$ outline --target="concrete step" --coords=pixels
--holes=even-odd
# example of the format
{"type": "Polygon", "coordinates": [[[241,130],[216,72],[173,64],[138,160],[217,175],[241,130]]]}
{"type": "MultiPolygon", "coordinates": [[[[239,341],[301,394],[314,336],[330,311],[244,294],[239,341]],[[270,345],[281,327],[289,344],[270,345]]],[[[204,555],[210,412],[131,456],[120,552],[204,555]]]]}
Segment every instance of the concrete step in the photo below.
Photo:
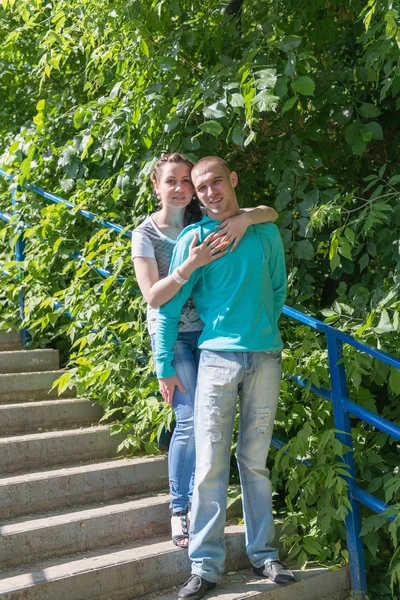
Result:
{"type": "MultiPolygon", "coordinates": [[[[144,595],[181,584],[191,571],[187,552],[173,546],[169,538],[157,538],[136,542],[116,548],[107,548],[77,556],[40,563],[28,568],[5,572],[0,577],[0,599],[5,600],[90,600],[132,600],[138,598],[142,599],[144,595]]],[[[226,566],[228,571],[238,570],[246,565],[247,561],[244,550],[245,545],[243,527],[227,527],[226,535],[227,547],[227,557],[226,566]]]]}
{"type": "MultiPolygon", "coordinates": [[[[31,400],[54,399],[59,397],[56,389],[49,392],[55,380],[66,372],[63,370],[54,370],[52,371],[20,373],[0,374],[0,403],[23,402],[31,400]]],[[[70,389],[63,393],[61,397],[69,397],[74,396],[74,391],[70,389]]]]}
{"type": "Polygon", "coordinates": [[[13,331],[10,332],[0,331],[0,351],[19,350],[22,346],[21,341],[21,337],[20,333],[13,331]]]}
{"type": "Polygon", "coordinates": [[[130,495],[149,493],[168,489],[168,465],[166,456],[156,456],[96,462],[14,476],[0,478],[0,519],[3,520],[75,506],[86,505],[97,502],[105,502],[130,495]]]}
{"type": "Polygon", "coordinates": [[[169,534],[169,494],[155,496],[127,499],[113,504],[99,505],[78,509],[71,512],[59,511],[27,520],[20,519],[3,523],[0,528],[0,565],[4,568],[66,555],[85,552],[98,548],[130,543],[136,540],[169,534]]]}
{"type": "Polygon", "coordinates": [[[76,463],[98,459],[104,459],[116,456],[117,447],[123,440],[125,436],[119,435],[110,436],[108,426],[94,426],[96,427],[59,431],[55,431],[0,438],[0,473],[7,474],[22,472],[27,472],[45,467],[57,466],[76,463]]]}
{"type": "MultiPolygon", "coordinates": [[[[349,585],[347,569],[343,568],[332,570],[322,567],[315,567],[302,571],[294,568],[295,582],[285,587],[279,586],[267,580],[254,576],[251,570],[240,571],[235,573],[228,573],[223,576],[222,580],[215,589],[207,593],[204,600],[244,600],[251,598],[257,600],[347,600],[349,596],[349,585]]],[[[147,595],[141,600],[176,600],[178,587],[169,591],[147,595]]]]}
{"type": "Polygon", "coordinates": [[[4,351],[0,352],[0,374],[50,371],[59,369],[59,354],[57,350],[47,349],[36,349],[34,350],[26,350],[4,351]]]}
{"type": "Polygon", "coordinates": [[[73,398],[66,399],[34,401],[29,402],[6,404],[0,404],[0,435],[9,435],[27,432],[36,432],[40,430],[45,430],[59,428],[71,428],[75,426],[90,425],[98,422],[104,413],[102,407],[94,402],[84,398],[79,399],[73,398]]]}

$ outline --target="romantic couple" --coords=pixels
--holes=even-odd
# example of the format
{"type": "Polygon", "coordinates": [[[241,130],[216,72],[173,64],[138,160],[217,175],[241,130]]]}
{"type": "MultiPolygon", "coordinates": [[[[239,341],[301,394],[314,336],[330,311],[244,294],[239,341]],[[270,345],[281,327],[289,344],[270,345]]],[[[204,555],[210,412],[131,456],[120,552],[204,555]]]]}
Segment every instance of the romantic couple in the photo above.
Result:
{"type": "Polygon", "coordinates": [[[177,546],[188,547],[192,564],[192,575],[179,592],[178,598],[200,599],[218,582],[224,570],[225,548],[224,533],[232,435],[238,396],[240,403],[239,432],[237,456],[242,491],[247,553],[255,573],[282,585],[293,581],[293,574],[279,561],[276,549],[270,546],[274,532],[271,483],[266,465],[280,389],[282,342],[277,323],[285,301],[286,279],[284,252],[278,228],[272,223],[279,216],[273,209],[263,206],[242,211],[239,207],[235,191],[238,178],[223,159],[212,156],[200,159],[195,165],[180,153],[163,155],[155,165],[151,178],[161,209],[148,216],[132,234],[132,252],[138,284],[148,304],[148,324],[156,370],[162,395],[175,411],[176,423],[169,450],[172,539],[177,546]]]}

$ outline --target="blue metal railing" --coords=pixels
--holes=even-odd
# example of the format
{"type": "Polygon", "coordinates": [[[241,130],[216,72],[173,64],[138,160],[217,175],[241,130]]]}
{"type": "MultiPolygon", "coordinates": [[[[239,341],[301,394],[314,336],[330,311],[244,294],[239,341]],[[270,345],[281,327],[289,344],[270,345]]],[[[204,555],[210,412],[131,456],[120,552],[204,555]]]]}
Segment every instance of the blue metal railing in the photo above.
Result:
{"type": "MultiPolygon", "coordinates": [[[[360,525],[359,502],[379,514],[383,514],[389,521],[395,521],[394,517],[385,513],[390,508],[377,498],[357,486],[350,417],[355,416],[400,441],[400,427],[349,400],[347,396],[346,374],[343,358],[343,344],[347,344],[393,367],[400,369],[400,359],[357,340],[353,337],[291,307],[284,305],[283,313],[293,319],[309,326],[325,335],[327,342],[331,389],[320,388],[307,382],[298,376],[289,376],[293,381],[332,403],[337,438],[350,449],[344,454],[343,459],[348,468],[348,475],[342,475],[347,482],[348,496],[352,508],[345,520],[352,593],[360,600],[366,597],[367,587],[362,540],[360,533],[360,525]]],[[[12,198],[13,214],[17,215],[16,224],[18,238],[15,248],[16,260],[21,263],[24,259],[23,225],[18,219],[15,195],[15,188],[11,188],[12,198]]],[[[130,237],[133,231],[108,221],[89,211],[78,209],[78,213],[104,227],[110,228],[123,235],[130,237]]],[[[55,203],[63,204],[70,208],[76,209],[75,205],[56,195],[48,192],[35,185],[27,183],[24,187],[55,203]]],[[[87,263],[104,277],[109,277],[113,274],[107,270],[96,267],[94,260],[87,263]]],[[[285,441],[274,435],[272,442],[275,447],[281,448],[285,445],[285,441]]],[[[8,223],[12,221],[13,215],[0,211],[0,218],[8,223]]],[[[25,318],[22,291],[19,297],[21,319],[25,318]]],[[[12,177],[0,168],[0,174],[12,181],[12,177]]],[[[79,261],[83,259],[82,254],[76,253],[71,256],[79,261]]],[[[122,284],[125,279],[120,275],[116,282],[122,284]]],[[[27,331],[23,336],[23,343],[26,343],[27,331]]],[[[304,465],[311,464],[311,461],[303,460],[304,465]]],[[[59,308],[62,304],[56,303],[59,308]]]]}

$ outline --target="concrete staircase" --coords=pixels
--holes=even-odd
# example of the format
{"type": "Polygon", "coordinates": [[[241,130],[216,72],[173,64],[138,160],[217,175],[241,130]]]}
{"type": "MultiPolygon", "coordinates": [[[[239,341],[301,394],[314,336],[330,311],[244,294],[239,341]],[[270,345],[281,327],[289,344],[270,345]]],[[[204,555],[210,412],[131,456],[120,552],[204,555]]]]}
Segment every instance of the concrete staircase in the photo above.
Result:
{"type": "MultiPolygon", "coordinates": [[[[102,409],[88,400],[48,393],[52,384],[63,372],[59,370],[57,350],[21,350],[18,334],[0,332],[0,600],[171,600],[177,596],[174,586],[182,584],[190,570],[187,553],[174,547],[169,539],[167,457],[116,458],[116,449],[122,439],[110,436],[107,425],[98,425],[102,409]]],[[[227,575],[219,586],[207,595],[207,599],[238,600],[249,598],[273,600],[344,600],[349,596],[346,569],[331,571],[321,568],[296,573],[297,582],[284,589],[251,576],[245,555],[243,527],[227,527],[227,575]]]]}

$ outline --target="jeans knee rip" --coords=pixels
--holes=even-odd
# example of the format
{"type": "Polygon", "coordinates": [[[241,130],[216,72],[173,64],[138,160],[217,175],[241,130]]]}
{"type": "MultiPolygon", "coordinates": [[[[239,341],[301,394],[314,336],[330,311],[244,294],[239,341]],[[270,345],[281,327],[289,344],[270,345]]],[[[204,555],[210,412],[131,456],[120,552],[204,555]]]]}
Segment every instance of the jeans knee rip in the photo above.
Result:
{"type": "Polygon", "coordinates": [[[219,408],[214,406],[210,408],[209,417],[209,430],[210,440],[212,443],[216,443],[220,442],[222,438],[221,427],[220,428],[221,420],[221,412],[219,408]]]}
{"type": "Polygon", "coordinates": [[[257,433],[262,434],[267,434],[269,430],[271,417],[271,411],[268,409],[258,409],[256,419],[256,427],[257,433]]]}

